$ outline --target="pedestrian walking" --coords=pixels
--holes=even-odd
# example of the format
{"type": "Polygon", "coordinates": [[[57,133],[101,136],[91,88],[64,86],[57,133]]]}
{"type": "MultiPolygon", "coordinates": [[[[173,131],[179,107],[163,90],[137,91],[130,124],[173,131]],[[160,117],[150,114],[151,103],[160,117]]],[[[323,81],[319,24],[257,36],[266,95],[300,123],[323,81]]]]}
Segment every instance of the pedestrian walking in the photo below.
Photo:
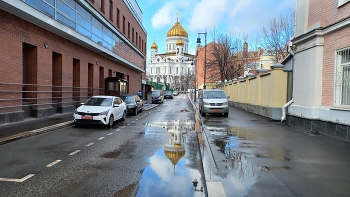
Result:
{"type": "Polygon", "coordinates": [[[139,90],[137,94],[142,100],[142,92],[139,90]]]}

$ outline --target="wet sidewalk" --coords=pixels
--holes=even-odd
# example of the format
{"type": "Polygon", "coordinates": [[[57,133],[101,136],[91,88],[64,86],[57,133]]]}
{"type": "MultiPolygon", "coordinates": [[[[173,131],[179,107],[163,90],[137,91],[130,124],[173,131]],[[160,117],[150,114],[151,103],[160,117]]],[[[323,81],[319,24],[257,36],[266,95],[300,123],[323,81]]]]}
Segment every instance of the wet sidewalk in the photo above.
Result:
{"type": "MultiPolygon", "coordinates": [[[[350,144],[341,140],[317,134],[307,132],[288,126],[285,122],[272,121],[268,118],[230,106],[230,113],[228,117],[209,115],[203,117],[199,115],[202,131],[199,135],[199,141],[202,137],[201,147],[204,172],[209,197],[214,196],[223,196],[238,197],[245,196],[249,197],[264,196],[348,196],[350,192],[348,185],[350,181],[350,165],[350,144]]],[[[198,102],[191,102],[198,110],[198,102]]]]}

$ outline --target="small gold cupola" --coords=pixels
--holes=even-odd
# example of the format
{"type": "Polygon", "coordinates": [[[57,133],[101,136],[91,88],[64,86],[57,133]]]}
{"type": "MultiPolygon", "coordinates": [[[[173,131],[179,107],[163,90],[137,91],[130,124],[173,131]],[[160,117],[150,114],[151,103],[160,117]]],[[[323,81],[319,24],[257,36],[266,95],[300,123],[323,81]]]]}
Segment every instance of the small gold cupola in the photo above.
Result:
{"type": "Polygon", "coordinates": [[[151,49],[158,49],[158,47],[156,43],[155,42],[151,45],[151,49]]]}
{"type": "Polygon", "coordinates": [[[183,40],[181,39],[179,39],[176,43],[177,46],[183,46],[184,44],[183,40]]]}

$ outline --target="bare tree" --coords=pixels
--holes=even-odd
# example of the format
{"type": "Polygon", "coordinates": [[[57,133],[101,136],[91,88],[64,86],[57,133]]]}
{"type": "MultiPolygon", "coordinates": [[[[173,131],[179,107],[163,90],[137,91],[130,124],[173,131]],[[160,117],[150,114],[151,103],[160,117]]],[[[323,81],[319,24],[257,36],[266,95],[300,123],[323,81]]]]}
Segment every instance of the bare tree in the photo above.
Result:
{"type": "Polygon", "coordinates": [[[213,41],[209,48],[211,53],[209,59],[207,67],[211,70],[211,75],[217,75],[215,78],[222,81],[232,79],[236,76],[238,76],[242,69],[242,66],[235,64],[238,57],[236,54],[239,52],[242,46],[242,40],[240,36],[231,32],[227,34],[219,33],[214,29],[212,36],[213,37],[213,41]]]}
{"type": "Polygon", "coordinates": [[[286,47],[289,41],[293,35],[294,33],[294,13],[285,16],[281,15],[277,18],[271,18],[267,23],[263,25],[260,34],[260,44],[267,54],[273,56],[273,60],[276,64],[280,58],[284,58],[286,54],[286,47]]]}
{"type": "Polygon", "coordinates": [[[189,90],[187,89],[191,88],[193,77],[193,75],[191,74],[184,74],[186,75],[182,75],[180,78],[181,82],[181,89],[184,91],[189,90]]]}

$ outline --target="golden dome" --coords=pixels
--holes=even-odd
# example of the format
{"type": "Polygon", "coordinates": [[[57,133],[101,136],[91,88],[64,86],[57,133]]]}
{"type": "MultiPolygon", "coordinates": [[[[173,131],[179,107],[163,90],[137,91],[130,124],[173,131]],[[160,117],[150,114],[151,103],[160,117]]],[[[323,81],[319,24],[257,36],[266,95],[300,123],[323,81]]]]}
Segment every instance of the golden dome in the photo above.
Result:
{"type": "Polygon", "coordinates": [[[158,49],[158,47],[156,43],[155,42],[151,45],[151,49],[158,49]]]}
{"type": "Polygon", "coordinates": [[[167,32],[167,37],[174,36],[178,36],[187,37],[188,39],[188,34],[185,29],[181,26],[179,22],[177,21],[173,27],[167,32]]]}
{"type": "Polygon", "coordinates": [[[182,39],[179,39],[176,43],[176,45],[180,45],[183,46],[184,45],[184,41],[183,43],[182,39]]]}

